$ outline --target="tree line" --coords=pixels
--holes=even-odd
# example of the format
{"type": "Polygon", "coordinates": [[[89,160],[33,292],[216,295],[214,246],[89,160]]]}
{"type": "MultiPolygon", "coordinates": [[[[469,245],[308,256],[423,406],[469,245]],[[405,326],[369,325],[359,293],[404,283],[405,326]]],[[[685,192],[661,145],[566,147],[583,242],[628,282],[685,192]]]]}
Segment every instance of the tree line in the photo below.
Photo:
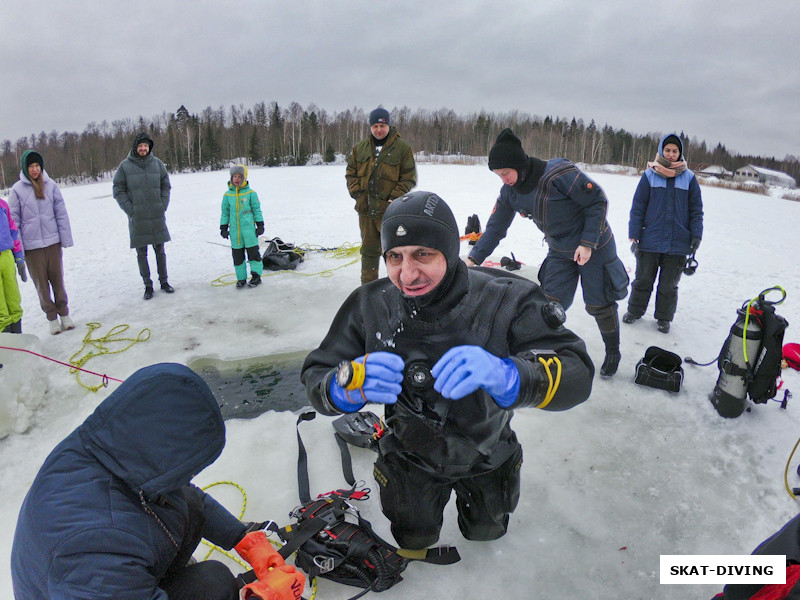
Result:
{"type": "MultiPolygon", "coordinates": [[[[155,141],[154,152],[172,172],[219,169],[233,160],[245,160],[251,165],[281,166],[304,165],[316,154],[325,162],[333,162],[337,154],[347,154],[354,144],[368,135],[367,111],[357,107],[332,114],[313,104],[304,107],[294,101],[284,108],[273,102],[260,102],[249,108],[243,105],[205,109],[193,114],[184,106],[151,118],[126,119],[89,123],[83,132],[44,132],[0,143],[0,190],[10,187],[18,178],[21,154],[33,147],[43,155],[49,175],[65,183],[106,179],[129,152],[134,134],[146,130],[155,141]]],[[[564,157],[576,162],[630,166],[642,169],[656,154],[660,133],[637,134],[605,124],[600,128],[593,120],[586,124],[583,119],[531,115],[515,111],[508,113],[484,112],[460,115],[449,109],[430,110],[402,107],[391,110],[392,122],[416,152],[438,155],[486,156],[499,131],[510,126],[521,139],[526,152],[540,158],[564,157]]],[[[800,182],[800,158],[790,155],[781,160],[762,156],[732,154],[720,143],[711,148],[703,141],[680,132],[691,168],[714,164],[732,171],[748,163],[788,173],[800,182]]]]}

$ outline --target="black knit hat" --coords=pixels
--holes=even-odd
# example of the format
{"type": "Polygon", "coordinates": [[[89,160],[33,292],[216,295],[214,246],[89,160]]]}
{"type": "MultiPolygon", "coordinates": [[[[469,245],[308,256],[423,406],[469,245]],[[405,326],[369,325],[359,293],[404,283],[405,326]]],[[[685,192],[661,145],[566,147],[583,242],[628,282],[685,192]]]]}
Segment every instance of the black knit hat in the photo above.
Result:
{"type": "Polygon", "coordinates": [[[489,153],[488,164],[490,170],[494,170],[506,168],[511,168],[517,170],[524,169],[528,162],[528,158],[522,147],[520,139],[513,133],[511,129],[507,128],[500,132],[496,140],[489,153]]]}
{"type": "Polygon", "coordinates": [[[370,112],[369,119],[369,124],[370,126],[374,125],[378,123],[383,123],[390,126],[390,113],[384,108],[377,108],[370,112]]]}
{"type": "Polygon", "coordinates": [[[141,132],[136,135],[134,139],[133,146],[134,152],[140,143],[147,143],[151,152],[154,145],[153,140],[147,132],[141,132]]]}
{"type": "Polygon", "coordinates": [[[35,163],[39,164],[40,168],[44,171],[44,163],[42,155],[38,151],[32,150],[27,150],[23,155],[23,172],[27,175],[28,169],[31,164],[35,163]]]}
{"type": "Polygon", "coordinates": [[[384,214],[381,230],[381,241],[384,254],[393,248],[401,246],[423,246],[441,251],[446,259],[449,268],[458,263],[460,245],[459,230],[454,216],[449,206],[435,193],[424,191],[415,191],[392,201],[384,214]]]}
{"type": "Polygon", "coordinates": [[[683,145],[680,139],[677,135],[673,134],[668,134],[663,140],[661,146],[661,150],[663,154],[663,148],[668,144],[674,144],[678,146],[679,152],[679,161],[683,156],[683,145]]]}

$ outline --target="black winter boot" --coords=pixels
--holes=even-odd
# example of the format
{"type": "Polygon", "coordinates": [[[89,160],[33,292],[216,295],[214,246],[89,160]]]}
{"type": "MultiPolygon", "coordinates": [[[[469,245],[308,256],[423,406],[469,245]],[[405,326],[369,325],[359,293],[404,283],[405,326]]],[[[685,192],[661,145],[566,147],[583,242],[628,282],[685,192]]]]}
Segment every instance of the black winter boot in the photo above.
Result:
{"type": "Polygon", "coordinates": [[[260,275],[256,273],[252,273],[251,278],[248,284],[249,287],[255,287],[261,284],[262,280],[260,275]]]}
{"type": "Polygon", "coordinates": [[[617,372],[619,363],[621,359],[621,354],[619,348],[606,348],[605,358],[600,370],[600,376],[604,378],[610,378],[617,372]]]}
{"type": "Polygon", "coordinates": [[[631,324],[633,323],[641,317],[630,312],[626,312],[622,317],[622,321],[627,324],[631,324]]]}
{"type": "Polygon", "coordinates": [[[614,331],[601,333],[605,346],[605,358],[599,373],[601,377],[608,378],[612,376],[617,372],[621,357],[619,328],[614,331]]]}

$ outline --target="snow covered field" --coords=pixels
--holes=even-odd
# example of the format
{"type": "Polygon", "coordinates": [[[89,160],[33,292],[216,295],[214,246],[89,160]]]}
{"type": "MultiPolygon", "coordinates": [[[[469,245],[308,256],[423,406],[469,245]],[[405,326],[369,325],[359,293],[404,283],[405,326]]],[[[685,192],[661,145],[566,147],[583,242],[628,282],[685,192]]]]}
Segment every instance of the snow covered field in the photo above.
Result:
{"type": "MultiPolygon", "coordinates": [[[[634,366],[650,344],[705,362],[715,358],[741,304],[769,286],[782,285],[789,295],[778,311],[790,321],[786,341],[800,341],[793,326],[800,324],[800,289],[795,240],[800,222],[800,203],[704,186],[705,230],[696,276],[682,278],[677,315],[669,335],[657,333],[651,310],[636,324],[622,326],[622,363],[613,380],[596,379],[590,400],[568,412],[517,411],[513,423],[525,451],[522,497],[505,538],[491,543],[468,542],[458,532],[453,505],[448,506],[441,543],[457,545],[463,560],[450,568],[411,563],[401,584],[381,594],[383,599],[476,598],[662,599],[711,598],[721,587],[659,585],[660,554],[745,554],[797,512],[797,506],[783,488],[783,468],[800,431],[800,394],[784,411],[774,402],[729,421],[718,416],[707,398],[717,379],[717,369],[687,366],[683,390],[674,395],[633,384],[634,366]]],[[[270,275],[255,290],[211,285],[222,275],[233,281],[229,244],[218,236],[219,207],[228,171],[172,176],[172,200],[166,217],[174,240],[166,246],[170,279],[177,292],[144,302],[134,251],[129,248],[126,218],[111,196],[111,182],[63,189],[76,243],[64,252],[66,283],[76,330],[51,337],[31,281],[23,285],[23,337],[0,334],[0,347],[16,343],[64,362],[81,349],[88,322],[101,323],[95,337],[125,323],[131,327],[122,337],[134,337],[147,327],[151,337],[126,351],[90,359],[84,367],[121,380],[142,366],[163,361],[187,363],[200,358],[236,359],[313,349],[320,341],[338,307],[359,280],[360,266],[356,263],[322,276],[316,274],[350,262],[312,253],[296,272],[270,275]]],[[[81,387],[65,367],[30,355],[0,350],[0,434],[9,433],[0,443],[0,523],[0,597],[11,598],[9,557],[18,508],[42,461],[57,442],[81,422],[117,384],[93,393],[81,387]]],[[[277,236],[288,242],[329,247],[359,242],[357,220],[345,187],[343,166],[251,168],[249,180],[261,198],[268,238],[277,236]]],[[[295,414],[269,411],[255,419],[227,421],[228,443],[220,459],[196,478],[198,486],[231,479],[247,490],[246,520],[272,519],[282,524],[297,502],[295,414]]],[[[485,225],[501,183],[485,166],[420,165],[418,189],[435,191],[452,206],[461,228],[474,212],[485,225]]],[[[329,419],[323,417],[302,426],[309,453],[312,492],[324,492],[344,485],[329,419]]],[[[636,264],[627,244],[627,216],[638,177],[593,172],[610,199],[609,217],[622,259],[632,272],[636,264]]],[[[491,261],[512,253],[526,265],[521,272],[533,277],[547,250],[534,224],[519,217],[491,261]]],[[[603,359],[603,345],[595,325],[577,297],[565,324],[583,337],[597,366],[603,359]]],[[[375,495],[361,509],[379,533],[391,539],[375,495]]],[[[229,485],[210,491],[237,515],[242,507],[239,492],[229,485]]],[[[320,580],[318,599],[349,598],[355,589],[320,580]]],[[[373,488],[370,452],[354,452],[354,471],[373,488]]],[[[800,373],[786,371],[784,387],[800,393],[800,373]]],[[[795,458],[790,469],[790,485],[799,485],[795,458]]],[[[81,382],[95,386],[98,378],[82,373],[81,382]]]]}

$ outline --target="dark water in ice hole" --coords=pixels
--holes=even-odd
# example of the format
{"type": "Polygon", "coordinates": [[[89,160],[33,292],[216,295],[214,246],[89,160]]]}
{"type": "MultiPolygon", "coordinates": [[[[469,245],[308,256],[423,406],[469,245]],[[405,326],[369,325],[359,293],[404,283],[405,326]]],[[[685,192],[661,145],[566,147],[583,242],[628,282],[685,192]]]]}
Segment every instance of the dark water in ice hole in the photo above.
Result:
{"type": "Polygon", "coordinates": [[[227,361],[214,358],[200,357],[189,362],[188,366],[205,380],[218,401],[224,419],[237,418],[253,418],[269,410],[282,411],[294,411],[309,406],[304,386],[300,383],[300,373],[303,362],[309,351],[277,354],[227,361]]]}

